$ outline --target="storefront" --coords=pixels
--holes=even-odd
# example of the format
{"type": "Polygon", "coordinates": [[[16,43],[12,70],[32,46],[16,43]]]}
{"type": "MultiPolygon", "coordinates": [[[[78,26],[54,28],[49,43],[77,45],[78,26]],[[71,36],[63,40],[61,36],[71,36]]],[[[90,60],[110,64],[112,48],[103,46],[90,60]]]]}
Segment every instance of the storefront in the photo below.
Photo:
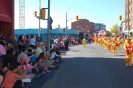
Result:
{"type": "Polygon", "coordinates": [[[2,32],[7,38],[9,34],[14,34],[14,0],[0,0],[0,32],[2,32]]]}

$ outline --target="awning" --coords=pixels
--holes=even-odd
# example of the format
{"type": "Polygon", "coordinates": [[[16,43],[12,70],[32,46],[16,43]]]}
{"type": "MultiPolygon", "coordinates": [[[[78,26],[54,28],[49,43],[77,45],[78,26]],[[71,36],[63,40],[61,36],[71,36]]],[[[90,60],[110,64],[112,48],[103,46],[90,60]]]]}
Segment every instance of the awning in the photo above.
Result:
{"type": "Polygon", "coordinates": [[[4,0],[1,0],[0,3],[0,21],[7,22],[11,22],[11,17],[8,9],[4,0]]]}

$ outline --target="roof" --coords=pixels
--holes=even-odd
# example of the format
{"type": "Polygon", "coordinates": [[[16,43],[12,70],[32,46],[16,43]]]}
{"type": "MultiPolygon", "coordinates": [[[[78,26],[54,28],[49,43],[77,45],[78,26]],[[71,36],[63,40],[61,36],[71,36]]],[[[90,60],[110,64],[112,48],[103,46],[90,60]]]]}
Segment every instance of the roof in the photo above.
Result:
{"type": "MultiPolygon", "coordinates": [[[[36,28],[32,29],[34,28],[30,29],[15,29],[14,32],[16,34],[37,34],[38,33],[38,29],[36,28]]],[[[59,33],[64,34],[66,33],[62,30],[64,29],[53,29],[52,28],[51,33],[59,33]]],[[[80,32],[77,30],[68,29],[67,32],[69,34],[78,34],[80,32]]],[[[41,34],[46,34],[47,33],[47,29],[45,28],[44,27],[40,33],[41,34]]]]}

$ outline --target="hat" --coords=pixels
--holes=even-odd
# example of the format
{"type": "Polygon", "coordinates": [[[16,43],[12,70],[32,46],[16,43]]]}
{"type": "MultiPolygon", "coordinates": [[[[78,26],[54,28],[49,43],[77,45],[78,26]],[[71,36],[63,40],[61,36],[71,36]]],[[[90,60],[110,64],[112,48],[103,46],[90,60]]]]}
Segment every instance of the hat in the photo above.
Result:
{"type": "Polygon", "coordinates": [[[28,59],[30,62],[30,59],[31,58],[28,57],[24,58],[21,62],[22,66],[28,59]]]}

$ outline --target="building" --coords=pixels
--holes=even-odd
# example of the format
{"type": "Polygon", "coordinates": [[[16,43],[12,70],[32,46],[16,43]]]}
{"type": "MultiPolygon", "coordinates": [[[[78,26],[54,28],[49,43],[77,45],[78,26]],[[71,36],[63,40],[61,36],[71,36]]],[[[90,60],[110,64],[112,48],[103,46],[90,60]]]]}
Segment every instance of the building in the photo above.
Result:
{"type": "MultiPolygon", "coordinates": [[[[63,31],[63,29],[52,29],[51,32],[51,37],[58,36],[56,37],[61,36],[67,36],[65,35],[70,36],[78,36],[79,32],[78,30],[71,30],[73,29],[69,30],[71,29],[66,30],[66,32],[63,31]]],[[[22,36],[25,35],[32,35],[37,36],[38,34],[38,29],[15,29],[14,33],[15,31],[15,35],[17,40],[19,36],[22,35],[22,36]]],[[[40,36],[42,39],[43,41],[47,36],[47,29],[42,29],[41,33],[40,31],[40,36]]]]}
{"type": "Polygon", "coordinates": [[[131,31],[129,32],[133,32],[133,10],[132,12],[133,8],[133,5],[132,0],[125,0],[125,27],[124,31],[125,33],[130,31],[129,30],[131,31]]]}
{"type": "Polygon", "coordinates": [[[84,19],[79,19],[79,21],[72,22],[71,25],[71,29],[78,30],[79,32],[83,32],[85,34],[92,34],[94,27],[94,23],[89,21],[90,20],[84,19]]]}
{"type": "Polygon", "coordinates": [[[6,37],[6,39],[9,35],[10,34],[14,34],[14,2],[15,4],[14,0],[0,0],[0,32],[2,32],[6,37]]]}
{"type": "Polygon", "coordinates": [[[106,25],[105,25],[101,23],[94,23],[95,27],[94,28],[94,32],[96,32],[102,30],[106,30],[106,25]]]}
{"type": "Polygon", "coordinates": [[[106,25],[105,25],[101,23],[95,23],[95,25],[94,29],[101,30],[106,30],[106,25]]]}

